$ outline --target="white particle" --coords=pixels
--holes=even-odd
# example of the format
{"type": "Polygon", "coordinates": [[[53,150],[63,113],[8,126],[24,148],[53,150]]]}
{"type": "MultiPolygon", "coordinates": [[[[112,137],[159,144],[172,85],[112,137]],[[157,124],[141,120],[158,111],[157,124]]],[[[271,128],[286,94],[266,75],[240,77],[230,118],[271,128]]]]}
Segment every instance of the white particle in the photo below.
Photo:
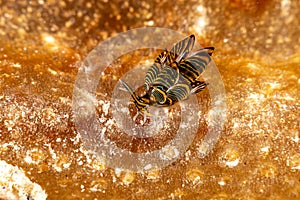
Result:
{"type": "Polygon", "coordinates": [[[121,174],[122,170],[120,168],[116,168],[115,171],[116,176],[119,177],[121,174]]]}
{"type": "Polygon", "coordinates": [[[110,102],[105,101],[101,100],[100,99],[99,103],[102,107],[102,109],[104,113],[105,117],[108,113],[108,111],[110,107],[110,102]]]}
{"type": "Polygon", "coordinates": [[[51,147],[49,143],[49,151],[51,155],[52,158],[55,159],[57,158],[56,154],[52,148],[51,147]]]}
{"type": "Polygon", "coordinates": [[[298,135],[296,136],[291,138],[291,140],[297,143],[299,142],[299,139],[298,135]]]}
{"type": "Polygon", "coordinates": [[[153,167],[151,166],[153,165],[149,164],[145,166],[144,169],[147,170],[151,169],[153,167]]]}
{"type": "Polygon", "coordinates": [[[223,186],[227,184],[223,181],[219,181],[218,184],[221,186],[223,186]]]}
{"type": "Polygon", "coordinates": [[[55,42],[55,38],[49,35],[44,35],[43,38],[44,41],[48,43],[54,44],[55,42]]]}
{"type": "Polygon", "coordinates": [[[262,147],[260,150],[263,152],[268,152],[269,150],[269,146],[265,146],[267,147],[262,147]]]}
{"type": "Polygon", "coordinates": [[[21,68],[21,65],[18,63],[16,63],[12,65],[12,67],[19,68],[21,68]]]}
{"type": "Polygon", "coordinates": [[[63,164],[63,166],[65,169],[70,167],[71,163],[65,163],[67,164],[63,164]]]}
{"type": "Polygon", "coordinates": [[[234,159],[236,160],[230,161],[225,162],[226,166],[231,167],[229,168],[237,166],[239,162],[239,159],[234,159]]]}
{"type": "Polygon", "coordinates": [[[84,192],[85,190],[84,185],[81,185],[80,188],[81,188],[81,192],[84,192]]]}

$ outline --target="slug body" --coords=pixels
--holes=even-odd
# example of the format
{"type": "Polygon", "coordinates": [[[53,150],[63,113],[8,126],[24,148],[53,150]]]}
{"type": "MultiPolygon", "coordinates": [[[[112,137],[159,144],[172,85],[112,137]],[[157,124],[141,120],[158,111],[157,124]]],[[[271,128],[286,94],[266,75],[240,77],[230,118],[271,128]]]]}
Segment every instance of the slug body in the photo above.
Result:
{"type": "Polygon", "coordinates": [[[214,50],[214,47],[206,47],[193,52],[192,51],[195,41],[195,35],[191,35],[176,43],[170,51],[166,50],[161,53],[156,59],[145,75],[145,82],[144,86],[146,93],[142,96],[138,96],[127,83],[121,80],[120,81],[133,98],[133,102],[138,110],[138,114],[150,115],[147,109],[150,106],[170,106],[180,101],[187,99],[189,95],[198,93],[204,89],[209,84],[197,80],[211,60],[211,56],[214,50]]]}

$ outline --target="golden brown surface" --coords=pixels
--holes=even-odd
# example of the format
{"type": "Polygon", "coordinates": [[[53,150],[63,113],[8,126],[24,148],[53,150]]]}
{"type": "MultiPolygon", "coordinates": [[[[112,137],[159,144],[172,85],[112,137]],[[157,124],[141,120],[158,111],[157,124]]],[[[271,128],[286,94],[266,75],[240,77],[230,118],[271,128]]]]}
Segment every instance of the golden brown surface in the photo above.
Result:
{"type": "MultiPolygon", "coordinates": [[[[300,44],[300,1],[284,0],[267,0],[185,1],[104,1],[53,1],[0,1],[0,160],[22,169],[28,178],[42,187],[50,199],[223,199],[300,199],[300,151],[299,128],[300,44]],[[105,161],[98,159],[84,149],[76,131],[72,117],[72,93],[79,63],[101,41],[120,32],[144,26],[164,27],[183,32],[187,35],[194,33],[199,43],[215,47],[214,59],[224,82],[228,107],[226,123],[220,139],[212,152],[203,159],[193,157],[193,153],[161,170],[144,173],[126,172],[110,169],[105,165],[105,161]]],[[[8,198],[7,188],[3,188],[0,175],[0,198],[8,198]]]]}

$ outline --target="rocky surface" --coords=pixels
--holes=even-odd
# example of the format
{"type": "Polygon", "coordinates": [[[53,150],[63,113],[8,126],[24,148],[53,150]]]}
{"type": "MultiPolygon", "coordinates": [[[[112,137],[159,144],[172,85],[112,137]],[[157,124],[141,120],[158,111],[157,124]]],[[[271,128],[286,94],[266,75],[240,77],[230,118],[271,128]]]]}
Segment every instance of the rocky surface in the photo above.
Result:
{"type": "MultiPolygon", "coordinates": [[[[261,1],[254,0],[212,1],[147,1],[71,1],[40,1],[0,2],[0,155],[1,169],[0,180],[10,180],[9,187],[0,182],[0,198],[41,199],[36,196],[39,191],[43,198],[56,199],[220,199],[300,199],[299,97],[300,75],[300,39],[299,2],[287,0],[261,1]],[[109,167],[105,159],[88,151],[75,127],[72,110],[73,91],[78,69],[85,57],[102,41],[121,32],[143,26],[164,27],[188,34],[195,34],[198,42],[205,46],[212,46],[216,48],[213,57],[221,75],[226,91],[227,115],[224,127],[219,140],[212,151],[204,158],[198,158],[197,145],[206,133],[207,112],[209,105],[205,107],[200,118],[200,128],[191,146],[179,160],[164,168],[140,173],[109,167]],[[8,168],[19,173],[20,180],[11,179],[11,172],[8,168]],[[26,186],[21,181],[26,179],[26,186]]],[[[139,51],[124,55],[107,68],[107,73],[100,79],[105,87],[99,89],[96,99],[101,127],[111,128],[113,122],[107,120],[105,113],[110,104],[111,90],[120,76],[141,60],[150,60],[155,59],[156,51],[139,51]]],[[[120,147],[136,152],[150,150],[159,148],[175,135],[170,133],[156,141],[132,140],[125,135],[111,135],[110,139],[115,140],[120,147]]],[[[199,99],[209,100],[207,91],[197,95],[199,99]]]]}

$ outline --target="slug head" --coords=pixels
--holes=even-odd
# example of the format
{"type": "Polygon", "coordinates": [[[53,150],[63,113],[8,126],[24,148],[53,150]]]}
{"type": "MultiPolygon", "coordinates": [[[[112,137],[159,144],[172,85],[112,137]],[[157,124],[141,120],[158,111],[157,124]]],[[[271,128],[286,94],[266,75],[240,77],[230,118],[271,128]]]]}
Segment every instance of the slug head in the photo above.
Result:
{"type": "Polygon", "coordinates": [[[151,115],[147,112],[147,109],[151,103],[150,98],[147,93],[145,95],[141,97],[136,94],[128,84],[120,79],[121,80],[119,80],[129,93],[130,93],[133,100],[133,102],[140,113],[144,114],[144,113],[149,116],[151,115]]]}

